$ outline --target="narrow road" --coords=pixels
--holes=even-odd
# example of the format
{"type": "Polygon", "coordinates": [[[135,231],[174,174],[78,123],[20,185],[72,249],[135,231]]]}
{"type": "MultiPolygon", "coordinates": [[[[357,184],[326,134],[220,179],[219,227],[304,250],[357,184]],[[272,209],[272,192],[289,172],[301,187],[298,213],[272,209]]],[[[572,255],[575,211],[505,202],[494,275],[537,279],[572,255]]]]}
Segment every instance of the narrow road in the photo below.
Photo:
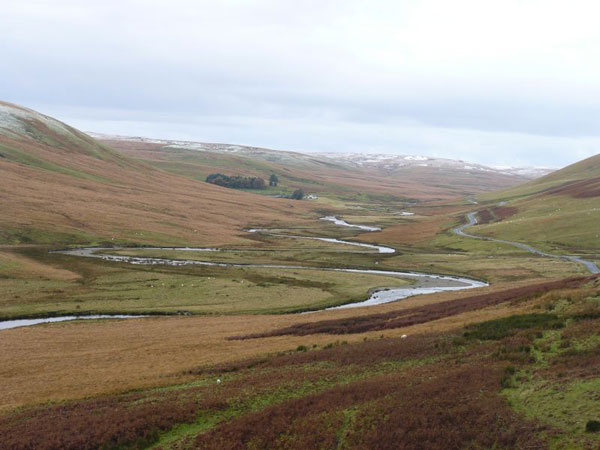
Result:
{"type": "Polygon", "coordinates": [[[484,236],[475,235],[467,233],[463,231],[477,224],[476,212],[471,212],[466,215],[468,223],[462,225],[453,229],[454,233],[460,236],[476,239],[496,242],[510,245],[543,257],[556,258],[566,261],[572,261],[583,265],[590,273],[595,274],[600,273],[600,269],[596,263],[581,258],[576,256],[566,255],[556,255],[547,253],[529,245],[518,242],[496,239],[484,236]]]}

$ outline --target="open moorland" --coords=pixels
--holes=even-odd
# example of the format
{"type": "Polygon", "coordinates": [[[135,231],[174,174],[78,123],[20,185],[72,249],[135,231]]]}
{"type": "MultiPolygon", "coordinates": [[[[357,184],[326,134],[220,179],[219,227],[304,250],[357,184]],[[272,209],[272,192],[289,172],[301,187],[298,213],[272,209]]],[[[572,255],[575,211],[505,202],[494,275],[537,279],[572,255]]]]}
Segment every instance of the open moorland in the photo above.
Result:
{"type": "Polygon", "coordinates": [[[371,449],[400,448],[592,449],[600,447],[600,279],[583,264],[557,256],[575,255],[598,263],[599,192],[595,191],[596,157],[515,188],[515,178],[497,178],[482,186],[482,178],[431,177],[400,180],[391,175],[290,153],[235,154],[171,148],[159,143],[132,141],[99,142],[60,122],[14,105],[0,104],[0,171],[2,180],[0,229],[0,449],[191,448],[371,449]],[[259,193],[220,187],[202,181],[213,171],[248,176],[280,175],[280,185],[259,193]],[[82,319],[2,329],[11,320],[68,316],[82,319]],[[316,195],[311,201],[272,197],[300,188],[316,195]],[[543,256],[508,243],[473,238],[491,237],[536,247],[555,256],[543,256]],[[406,292],[405,299],[361,307],[361,303],[406,292]],[[125,319],[83,319],[93,314],[145,316],[125,319]],[[342,218],[346,225],[320,219],[326,216],[342,218]],[[467,213],[474,213],[478,223],[468,227],[467,213]]]}

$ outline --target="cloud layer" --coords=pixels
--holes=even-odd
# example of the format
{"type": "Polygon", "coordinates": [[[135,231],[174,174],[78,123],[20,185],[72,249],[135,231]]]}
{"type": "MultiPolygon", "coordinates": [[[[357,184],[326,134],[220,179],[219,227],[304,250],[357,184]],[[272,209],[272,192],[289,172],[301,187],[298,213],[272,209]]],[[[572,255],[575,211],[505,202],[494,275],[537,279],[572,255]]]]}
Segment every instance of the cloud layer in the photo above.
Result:
{"type": "Polygon", "coordinates": [[[490,1],[483,0],[357,1],[307,0],[300,2],[284,0],[164,1],[106,0],[102,2],[9,0],[0,12],[3,41],[0,50],[3,66],[0,98],[33,107],[86,130],[117,134],[246,144],[298,150],[409,153],[420,153],[494,164],[527,164],[560,166],[597,153],[600,147],[600,29],[597,25],[600,9],[593,1],[520,0],[490,1]]]}

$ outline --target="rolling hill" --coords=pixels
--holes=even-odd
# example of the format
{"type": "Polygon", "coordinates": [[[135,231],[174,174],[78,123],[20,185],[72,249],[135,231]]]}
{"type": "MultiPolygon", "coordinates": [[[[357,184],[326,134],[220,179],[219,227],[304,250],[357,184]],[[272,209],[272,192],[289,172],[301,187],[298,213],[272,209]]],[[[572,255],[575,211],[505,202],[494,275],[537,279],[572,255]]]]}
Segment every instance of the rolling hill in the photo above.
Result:
{"type": "Polygon", "coordinates": [[[32,110],[8,103],[0,103],[0,176],[3,182],[0,186],[0,242],[5,244],[36,243],[56,244],[113,242],[172,244],[226,243],[243,239],[240,232],[246,225],[296,220],[310,212],[310,203],[270,198],[223,188],[161,170],[122,154],[70,126],[32,110]]]}
{"type": "Polygon", "coordinates": [[[405,161],[401,167],[397,164],[391,171],[389,165],[363,163],[371,155],[363,155],[361,161],[343,154],[300,153],[237,145],[153,139],[134,137],[110,136],[92,133],[97,139],[129,156],[143,161],[156,167],[196,179],[203,179],[210,173],[221,171],[268,178],[271,173],[277,173],[283,183],[277,191],[289,192],[297,188],[320,195],[328,195],[346,200],[371,199],[426,201],[454,200],[523,183],[540,173],[528,174],[499,170],[475,164],[470,164],[458,161],[427,158],[427,164],[415,159],[411,165],[401,156],[390,157],[405,161]]]}

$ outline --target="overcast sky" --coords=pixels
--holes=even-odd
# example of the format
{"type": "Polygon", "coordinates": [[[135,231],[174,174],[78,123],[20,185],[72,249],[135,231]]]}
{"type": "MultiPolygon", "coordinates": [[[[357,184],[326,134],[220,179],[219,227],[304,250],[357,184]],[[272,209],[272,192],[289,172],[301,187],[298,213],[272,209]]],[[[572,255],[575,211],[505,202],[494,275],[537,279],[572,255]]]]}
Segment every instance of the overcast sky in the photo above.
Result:
{"type": "Polygon", "coordinates": [[[488,164],[562,166],[600,152],[600,2],[593,0],[418,0],[412,1],[292,0],[138,0],[57,1],[3,0],[0,9],[0,99],[31,107],[84,130],[115,134],[244,144],[302,151],[366,152],[417,154],[461,159],[488,164]]]}

